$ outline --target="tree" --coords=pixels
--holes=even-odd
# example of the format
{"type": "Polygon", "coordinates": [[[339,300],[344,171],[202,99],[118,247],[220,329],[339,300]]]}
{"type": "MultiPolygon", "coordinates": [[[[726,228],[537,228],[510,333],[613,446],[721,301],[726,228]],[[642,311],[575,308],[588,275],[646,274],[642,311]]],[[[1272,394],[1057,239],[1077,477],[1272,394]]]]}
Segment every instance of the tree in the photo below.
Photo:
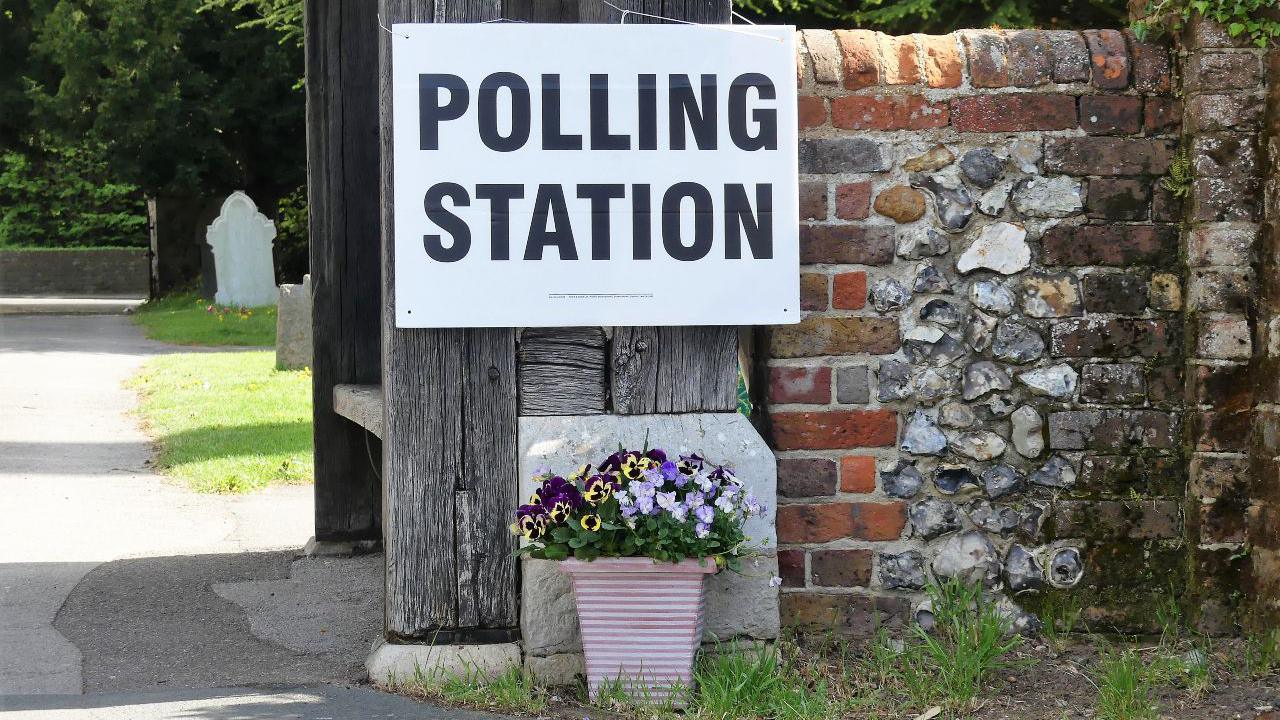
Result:
{"type": "Polygon", "coordinates": [[[218,194],[239,188],[272,201],[299,186],[305,177],[305,102],[295,83],[302,73],[302,54],[297,45],[279,43],[273,31],[263,27],[233,28],[255,18],[251,13],[226,7],[201,8],[200,0],[31,0],[35,11],[34,53],[57,70],[55,81],[35,82],[33,114],[36,124],[53,128],[67,143],[83,136],[104,146],[109,167],[121,180],[141,186],[148,194],[218,194]]]}

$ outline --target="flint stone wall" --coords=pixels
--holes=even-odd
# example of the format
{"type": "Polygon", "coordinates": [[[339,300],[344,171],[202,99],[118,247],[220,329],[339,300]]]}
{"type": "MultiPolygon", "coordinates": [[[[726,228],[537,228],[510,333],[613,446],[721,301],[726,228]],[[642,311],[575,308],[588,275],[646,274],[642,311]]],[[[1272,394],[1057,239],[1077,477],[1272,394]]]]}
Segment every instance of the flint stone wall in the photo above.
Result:
{"type": "MultiPolygon", "coordinates": [[[[768,582],[778,574],[775,531],[776,469],[773,454],[747,418],[737,413],[694,413],[677,415],[521,417],[519,421],[521,497],[527,497],[534,490],[533,476],[544,468],[567,474],[586,463],[595,463],[616,450],[619,443],[637,447],[644,443],[676,453],[696,452],[713,461],[732,465],[746,487],[755,493],[767,511],[748,522],[746,532],[761,554],[745,562],[741,574],[723,571],[707,579],[707,616],[703,642],[773,640],[779,633],[778,590],[768,582]]],[[[526,668],[544,683],[570,683],[582,670],[581,644],[571,583],[554,562],[524,558],[521,567],[521,632],[526,668]]]]}
{"type": "MultiPolygon", "coordinates": [[[[1247,324],[1238,323],[1235,287],[1250,271],[1187,273],[1181,223],[1187,211],[1206,222],[1228,219],[1229,198],[1256,192],[1235,167],[1252,168],[1250,143],[1199,143],[1182,162],[1179,148],[1184,122],[1208,122],[1228,106],[1212,102],[1193,113],[1174,88],[1171,51],[1119,31],[964,31],[951,35],[894,37],[858,30],[800,32],[799,91],[802,323],[772,328],[764,344],[768,437],[777,454],[783,626],[860,634],[910,618],[927,580],[958,576],[985,583],[1022,627],[1035,627],[1035,611],[1049,601],[1079,606],[1093,623],[1149,630],[1163,596],[1181,596],[1190,581],[1188,556],[1198,548],[1184,521],[1188,454],[1183,404],[1186,346],[1207,348],[1210,358],[1248,358],[1247,324]],[[1213,310],[1188,331],[1191,310],[1213,310]]],[[[1214,88],[1259,80],[1214,78],[1214,88]]]]}

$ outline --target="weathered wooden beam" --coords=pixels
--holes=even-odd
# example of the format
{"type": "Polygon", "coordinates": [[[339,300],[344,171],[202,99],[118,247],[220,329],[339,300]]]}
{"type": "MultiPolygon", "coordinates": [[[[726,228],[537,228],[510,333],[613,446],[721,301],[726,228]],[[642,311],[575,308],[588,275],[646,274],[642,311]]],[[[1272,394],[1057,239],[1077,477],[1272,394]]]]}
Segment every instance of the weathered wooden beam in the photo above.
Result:
{"type": "Polygon", "coordinates": [[[333,388],[333,402],[334,412],[366,430],[379,439],[382,437],[383,417],[383,398],[381,385],[338,384],[333,388]]]}
{"type": "Polygon", "coordinates": [[[305,41],[310,263],[313,317],[313,408],[315,485],[315,537],[322,541],[377,539],[380,535],[381,497],[377,469],[370,464],[365,431],[335,413],[333,390],[340,383],[379,383],[381,372],[380,335],[380,263],[378,174],[377,115],[378,20],[376,3],[371,0],[305,0],[305,41]]]}
{"type": "MultiPolygon", "coordinates": [[[[379,70],[380,81],[383,292],[382,299],[384,418],[383,476],[386,565],[386,633],[389,638],[433,642],[455,642],[470,639],[510,639],[500,631],[516,626],[516,569],[512,554],[514,542],[506,528],[516,493],[516,386],[514,329],[399,329],[395,327],[392,114],[390,33],[382,33],[379,70]]],[[[497,0],[476,1],[378,0],[380,18],[387,27],[400,22],[475,22],[499,18],[503,9],[497,0]]]]}
{"type": "Polygon", "coordinates": [[[738,329],[734,327],[622,327],[614,329],[612,344],[612,399],[614,412],[621,414],[637,414],[733,411],[736,407],[736,393],[738,374],[738,329]]]}
{"type": "Polygon", "coordinates": [[[597,327],[576,328],[528,328],[520,336],[518,356],[519,394],[519,414],[523,416],[600,414],[606,412],[608,389],[608,345],[604,331],[597,327]]]}
{"type": "Polygon", "coordinates": [[[506,0],[503,16],[507,19],[531,22],[570,23],[577,22],[579,0],[506,0]]]}

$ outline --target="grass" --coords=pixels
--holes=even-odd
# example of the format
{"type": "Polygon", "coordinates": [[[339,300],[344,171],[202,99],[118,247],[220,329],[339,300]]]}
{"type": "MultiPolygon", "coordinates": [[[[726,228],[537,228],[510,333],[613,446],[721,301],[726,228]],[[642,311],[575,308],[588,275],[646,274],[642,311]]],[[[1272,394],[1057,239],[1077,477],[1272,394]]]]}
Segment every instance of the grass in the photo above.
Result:
{"type": "Polygon", "coordinates": [[[694,674],[696,690],[692,695],[691,710],[696,716],[710,720],[729,720],[733,718],[766,718],[780,720],[804,720],[836,716],[837,702],[829,693],[828,682],[810,667],[805,667],[795,653],[786,654],[776,646],[744,649],[736,646],[730,646],[718,652],[705,654],[701,657],[694,674]]]}
{"type": "Polygon", "coordinates": [[[274,351],[248,351],[228,353],[197,353],[160,356],[148,361],[129,385],[140,392],[139,414],[159,445],[159,465],[164,472],[203,492],[245,492],[273,484],[311,482],[313,474],[311,421],[311,384],[309,371],[279,371],[274,368],[274,351]]]}
{"type": "Polygon", "coordinates": [[[141,326],[149,339],[172,344],[218,346],[271,346],[275,344],[276,326],[276,307],[248,308],[230,308],[211,304],[194,293],[182,293],[151,300],[143,304],[134,315],[134,321],[141,326]]]}
{"type": "Polygon", "coordinates": [[[1154,699],[1156,686],[1154,673],[1149,672],[1146,661],[1136,649],[1103,653],[1096,672],[1096,683],[1098,687],[1098,698],[1096,716],[1100,720],[1154,720],[1157,716],[1157,706],[1154,699]]]}
{"type": "Polygon", "coordinates": [[[470,669],[462,673],[428,673],[417,667],[412,678],[394,683],[392,690],[422,699],[441,701],[465,707],[496,712],[536,714],[540,713],[547,707],[547,696],[542,690],[535,688],[532,679],[520,669],[513,668],[491,680],[476,668],[470,669]]]}

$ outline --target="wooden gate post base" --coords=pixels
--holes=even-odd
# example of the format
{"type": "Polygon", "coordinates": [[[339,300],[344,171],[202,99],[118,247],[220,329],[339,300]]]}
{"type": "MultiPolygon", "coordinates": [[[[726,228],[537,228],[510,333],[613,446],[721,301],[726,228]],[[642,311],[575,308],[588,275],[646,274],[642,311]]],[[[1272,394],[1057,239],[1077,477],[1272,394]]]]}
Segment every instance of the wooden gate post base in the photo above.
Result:
{"type": "Polygon", "coordinates": [[[348,557],[358,555],[366,555],[378,551],[381,547],[381,540],[352,540],[342,541],[320,540],[313,536],[306,543],[303,549],[303,555],[307,557],[348,557]]]}
{"type": "Polygon", "coordinates": [[[478,675],[492,680],[512,669],[520,667],[522,658],[520,645],[516,642],[475,645],[436,645],[388,643],[380,636],[375,642],[372,651],[365,664],[372,682],[392,687],[414,680],[437,683],[456,677],[474,677],[478,675]]]}

